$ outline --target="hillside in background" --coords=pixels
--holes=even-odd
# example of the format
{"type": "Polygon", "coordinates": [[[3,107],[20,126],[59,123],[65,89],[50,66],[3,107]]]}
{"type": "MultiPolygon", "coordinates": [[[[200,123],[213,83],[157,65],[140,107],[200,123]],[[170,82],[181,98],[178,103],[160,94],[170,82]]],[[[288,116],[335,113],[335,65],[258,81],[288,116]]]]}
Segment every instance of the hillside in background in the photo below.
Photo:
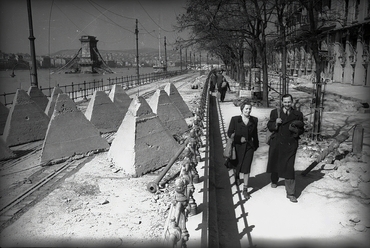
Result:
{"type": "MultiPolygon", "coordinates": [[[[136,49],[124,50],[100,50],[99,48],[100,55],[104,56],[107,54],[119,55],[123,55],[128,54],[126,55],[132,54],[136,54],[136,49]]],[[[51,57],[59,56],[62,57],[67,57],[75,55],[78,51],[78,49],[65,49],[67,50],[62,50],[55,53],[50,54],[51,57]]],[[[139,49],[139,54],[144,54],[154,56],[158,56],[158,49],[150,48],[141,48],[143,49],[139,49]]],[[[167,50],[167,55],[170,56],[179,51],[167,50]]],[[[161,50],[161,55],[164,56],[164,50],[165,49],[161,50]]]]}

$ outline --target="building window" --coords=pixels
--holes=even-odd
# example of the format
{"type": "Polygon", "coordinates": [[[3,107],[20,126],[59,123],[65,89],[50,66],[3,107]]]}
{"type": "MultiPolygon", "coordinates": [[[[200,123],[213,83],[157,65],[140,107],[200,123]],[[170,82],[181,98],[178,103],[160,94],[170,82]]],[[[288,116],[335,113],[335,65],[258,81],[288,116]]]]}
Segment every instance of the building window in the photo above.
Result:
{"type": "Polygon", "coordinates": [[[352,21],[358,21],[359,13],[360,0],[355,0],[354,13],[354,20],[352,21]]]}
{"type": "Polygon", "coordinates": [[[367,0],[367,9],[366,18],[370,18],[370,0],[367,0]]]}

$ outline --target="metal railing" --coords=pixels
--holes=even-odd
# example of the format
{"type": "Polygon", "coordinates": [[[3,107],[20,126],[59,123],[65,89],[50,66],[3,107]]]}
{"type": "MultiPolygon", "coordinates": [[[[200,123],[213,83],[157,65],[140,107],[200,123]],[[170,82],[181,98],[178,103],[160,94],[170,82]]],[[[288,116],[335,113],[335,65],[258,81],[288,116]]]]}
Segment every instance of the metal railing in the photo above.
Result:
{"type": "MultiPolygon", "coordinates": [[[[70,98],[74,101],[81,99],[82,100],[93,94],[95,90],[109,91],[113,85],[121,85],[125,89],[132,88],[141,85],[150,83],[167,78],[176,76],[186,72],[187,71],[183,71],[178,70],[174,71],[171,71],[156,73],[143,74],[138,76],[136,75],[124,76],[113,78],[109,78],[104,81],[103,79],[90,81],[85,81],[82,83],[72,83],[68,85],[57,85],[64,93],[68,94],[70,98]]],[[[13,99],[16,93],[16,92],[7,93],[5,92],[2,94],[0,94],[0,100],[5,106],[13,104],[13,99]]],[[[40,86],[40,90],[49,98],[54,87],[43,88],[40,86]]]]}
{"type": "Polygon", "coordinates": [[[189,239],[189,234],[186,225],[189,216],[197,215],[197,205],[193,197],[193,194],[195,189],[194,184],[199,182],[199,176],[196,168],[201,159],[199,151],[199,148],[203,146],[201,138],[204,135],[203,130],[204,126],[203,122],[208,94],[208,86],[209,76],[203,88],[200,102],[195,114],[193,125],[190,131],[189,136],[186,141],[186,145],[183,151],[184,157],[181,163],[181,168],[179,176],[175,182],[175,198],[170,207],[168,216],[165,224],[163,238],[163,243],[165,247],[187,247],[186,243],[189,239]]]}

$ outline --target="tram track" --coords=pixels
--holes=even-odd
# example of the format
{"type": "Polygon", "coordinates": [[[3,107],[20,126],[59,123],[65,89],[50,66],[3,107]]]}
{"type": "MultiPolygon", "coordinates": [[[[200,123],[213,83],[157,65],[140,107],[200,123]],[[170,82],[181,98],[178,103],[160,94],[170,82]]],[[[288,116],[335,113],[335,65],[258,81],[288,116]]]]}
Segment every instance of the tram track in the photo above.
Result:
{"type": "MultiPolygon", "coordinates": [[[[19,218],[20,216],[50,193],[62,180],[68,177],[73,173],[79,170],[87,161],[91,160],[94,156],[85,157],[78,160],[68,160],[61,163],[50,166],[43,167],[37,162],[42,150],[43,140],[21,145],[13,148],[17,156],[16,158],[0,162],[0,176],[2,183],[5,178],[8,184],[2,185],[1,190],[0,219],[0,232],[19,218]],[[21,176],[16,174],[22,174],[21,176]]],[[[178,89],[187,85],[199,75],[191,75],[191,76],[180,77],[172,80],[178,89]]],[[[152,96],[156,92],[157,88],[153,83],[149,88],[142,92],[141,96],[146,99],[152,96]]],[[[102,135],[110,144],[115,136],[115,132],[102,135]]],[[[133,95],[137,92],[132,91],[129,95],[133,95]]],[[[162,84],[159,88],[163,89],[165,84],[162,84]]]]}
{"type": "Polygon", "coordinates": [[[72,173],[76,171],[84,164],[92,158],[86,157],[78,160],[66,161],[58,165],[58,168],[43,168],[34,173],[32,177],[31,186],[24,190],[1,207],[0,212],[0,231],[16,220],[20,215],[43,198],[63,179],[67,177],[72,173]]]}

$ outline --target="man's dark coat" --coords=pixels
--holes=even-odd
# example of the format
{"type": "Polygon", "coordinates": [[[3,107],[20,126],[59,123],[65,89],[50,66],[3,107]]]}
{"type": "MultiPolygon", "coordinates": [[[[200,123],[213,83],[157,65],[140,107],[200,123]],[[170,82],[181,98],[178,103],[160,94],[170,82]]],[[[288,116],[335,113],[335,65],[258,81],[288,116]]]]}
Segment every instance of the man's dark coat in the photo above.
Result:
{"type": "Polygon", "coordinates": [[[237,166],[237,170],[243,172],[243,168],[242,170],[241,167],[250,167],[252,162],[253,153],[259,146],[258,134],[257,132],[258,120],[255,116],[250,116],[248,124],[246,126],[244,123],[241,116],[232,116],[227,133],[228,137],[231,137],[232,134],[235,133],[234,139],[234,143],[236,148],[237,160],[238,164],[237,166]],[[247,150],[251,150],[251,157],[245,158],[247,150]],[[247,142],[241,144],[241,137],[245,137],[247,142]]]}
{"type": "MultiPolygon", "coordinates": [[[[283,111],[283,109],[280,109],[280,117],[283,121],[276,130],[276,119],[278,118],[277,109],[273,109],[270,114],[270,119],[267,124],[267,128],[272,132],[274,132],[273,137],[270,142],[269,154],[267,168],[267,173],[278,172],[279,177],[289,179],[295,179],[295,174],[294,167],[296,154],[298,147],[298,142],[299,136],[296,135],[289,130],[289,126],[294,120],[298,120],[303,122],[303,113],[297,110],[291,109],[288,117],[283,111]]],[[[302,130],[300,134],[304,132],[302,130]]]]}

